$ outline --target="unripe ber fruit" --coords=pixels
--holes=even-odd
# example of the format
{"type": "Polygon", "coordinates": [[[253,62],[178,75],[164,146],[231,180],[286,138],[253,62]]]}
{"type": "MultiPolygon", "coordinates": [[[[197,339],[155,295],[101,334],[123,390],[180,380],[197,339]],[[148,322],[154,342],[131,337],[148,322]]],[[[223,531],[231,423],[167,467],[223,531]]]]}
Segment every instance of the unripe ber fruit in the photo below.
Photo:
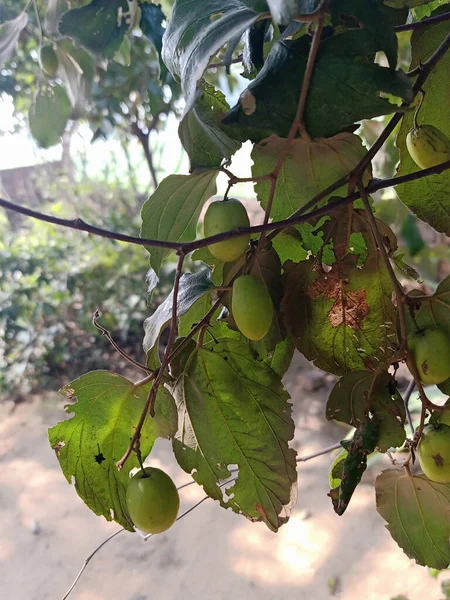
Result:
{"type": "Polygon", "coordinates": [[[273,317],[273,306],[271,298],[265,283],[252,275],[244,275],[237,278],[233,284],[232,297],[232,313],[237,326],[242,334],[246,337],[251,340],[257,341],[263,338],[269,331],[273,317]]]}
{"type": "Polygon", "coordinates": [[[40,61],[43,69],[48,75],[52,77],[56,75],[58,69],[59,63],[58,58],[54,49],[52,45],[47,44],[42,47],[40,51],[40,61]]]}
{"type": "Polygon", "coordinates": [[[450,482],[450,427],[446,425],[438,425],[428,424],[424,429],[418,447],[418,453],[420,465],[425,475],[431,480],[435,482],[444,483],[450,482]]]}
{"type": "Polygon", "coordinates": [[[179,494],[173,481],[165,472],[157,468],[145,467],[145,469],[137,472],[130,481],[126,493],[126,501],[128,510],[133,523],[144,532],[154,534],[160,533],[170,528],[176,520],[180,503],[179,494]]]}
{"type": "Polygon", "coordinates": [[[408,348],[417,367],[421,381],[427,385],[438,384],[443,382],[450,378],[450,338],[442,331],[438,329],[428,329],[420,333],[408,337],[408,348]]]}
{"type": "Polygon", "coordinates": [[[423,125],[411,129],[408,133],[406,139],[406,143],[409,153],[416,164],[423,169],[438,165],[446,161],[450,160],[450,140],[438,129],[431,125],[423,125]]]}
{"type": "MultiPolygon", "coordinates": [[[[236,199],[231,198],[225,201],[217,201],[210,204],[205,214],[204,221],[204,233],[206,237],[226,232],[239,227],[248,227],[250,223],[246,209],[240,201],[236,199]]],[[[250,238],[250,234],[246,234],[241,236],[213,244],[208,247],[211,253],[220,260],[227,262],[233,261],[243,255],[247,249],[250,238]]]]}

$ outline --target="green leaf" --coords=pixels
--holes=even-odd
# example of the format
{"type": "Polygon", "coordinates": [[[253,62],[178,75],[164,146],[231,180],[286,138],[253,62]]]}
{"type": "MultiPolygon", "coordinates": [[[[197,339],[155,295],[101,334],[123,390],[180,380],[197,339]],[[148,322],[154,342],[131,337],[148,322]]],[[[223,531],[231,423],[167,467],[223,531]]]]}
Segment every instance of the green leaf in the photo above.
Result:
{"type": "MultiPolygon", "coordinates": [[[[274,135],[253,146],[252,157],[253,161],[252,174],[257,177],[271,172],[282,155],[286,156],[280,171],[280,185],[276,186],[271,213],[271,217],[275,220],[285,219],[323,190],[353,169],[366,153],[360,137],[349,133],[341,133],[329,139],[318,139],[310,141],[296,139],[289,145],[286,139],[274,135]]],[[[271,184],[269,180],[256,183],[255,188],[259,201],[265,210],[267,206],[271,184]]],[[[348,194],[348,185],[345,185],[333,192],[333,196],[344,197],[348,194]]],[[[368,182],[370,170],[366,175],[368,182]]]]}
{"type": "Polygon", "coordinates": [[[348,455],[348,451],[343,448],[337,455],[334,460],[330,468],[329,475],[329,480],[330,490],[336,489],[341,485],[344,468],[344,464],[346,459],[348,455]]]}
{"type": "MultiPolygon", "coordinates": [[[[401,201],[420,219],[432,225],[436,230],[450,235],[450,197],[448,193],[450,186],[450,170],[440,174],[409,182],[396,187],[396,191],[401,201]]],[[[425,83],[423,88],[426,93],[418,116],[419,125],[434,125],[450,138],[450,120],[448,116],[448,90],[450,86],[450,55],[448,51],[439,62],[425,83]]],[[[450,22],[446,21],[433,26],[419,29],[414,32],[411,39],[412,49],[412,56],[411,69],[426,61],[437,48],[450,31],[450,22]]],[[[400,152],[400,167],[397,175],[402,176],[420,170],[410,156],[406,146],[406,137],[408,132],[413,126],[413,112],[404,115],[396,143],[400,152]]]]}
{"type": "Polygon", "coordinates": [[[66,124],[71,114],[71,107],[69,99],[64,89],[57,84],[53,85],[42,81],[29,111],[29,122],[30,130],[38,145],[44,148],[47,148],[59,143],[61,137],[64,132],[66,124]]]}
{"type": "Polygon", "coordinates": [[[186,112],[191,108],[194,102],[197,83],[201,77],[211,57],[231,39],[240,37],[259,17],[261,12],[268,10],[265,2],[254,2],[256,7],[251,6],[252,2],[244,2],[240,0],[229,0],[225,3],[221,0],[199,0],[194,3],[190,0],[176,0],[163,42],[163,60],[173,75],[181,80],[183,92],[186,100],[186,112]]]}
{"type": "Polygon", "coordinates": [[[418,564],[438,569],[447,568],[450,562],[450,485],[432,482],[424,476],[411,476],[402,470],[388,469],[378,476],[375,483],[377,508],[378,512],[388,523],[387,528],[396,542],[409,558],[413,558],[418,564]]]}
{"type": "MultiPolygon", "coordinates": [[[[195,240],[198,219],[204,203],[216,193],[215,181],[218,173],[215,169],[188,175],[170,175],[161,182],[157,189],[143,205],[141,213],[142,222],[141,231],[141,237],[174,242],[185,242],[195,240]]],[[[171,252],[165,248],[146,247],[150,254],[150,264],[158,275],[163,259],[171,252]]]]}
{"type": "MultiPolygon", "coordinates": [[[[362,26],[367,30],[374,39],[379,49],[385,52],[389,64],[392,69],[395,69],[397,64],[397,54],[398,46],[396,34],[391,22],[388,10],[385,9],[381,0],[362,2],[359,0],[341,0],[332,4],[332,12],[334,19],[344,14],[347,18],[352,17],[362,26]]],[[[347,26],[349,21],[346,21],[347,26]]]]}
{"type": "Polygon", "coordinates": [[[218,168],[224,159],[229,159],[239,148],[241,144],[230,138],[220,127],[220,120],[229,108],[224,95],[206,82],[202,80],[195,103],[190,111],[185,115],[180,124],[178,131],[181,142],[190,159],[190,170],[192,171],[198,168],[218,168]]]}
{"type": "Polygon", "coordinates": [[[133,0],[93,0],[88,5],[68,11],[62,16],[59,27],[60,34],[74,39],[81,45],[94,54],[107,58],[112,58],[120,48],[125,35],[129,28],[133,13],[137,6],[133,0]]]}
{"type": "MultiPolygon", "coordinates": [[[[324,224],[324,244],[332,243],[336,260],[330,269],[324,269],[321,255],[299,263],[284,263],[284,295],[282,303],[282,311],[288,333],[295,335],[298,349],[321,369],[340,375],[356,370],[374,369],[388,361],[395,351],[397,343],[396,323],[396,310],[392,303],[392,284],[372,233],[365,212],[344,207],[333,213],[332,220],[324,224]],[[348,252],[351,233],[362,233],[368,253],[364,264],[360,264],[357,256],[348,252]]],[[[378,221],[378,226],[382,227],[385,240],[392,233],[387,226],[378,221]]]]}
{"type": "MultiPolygon", "coordinates": [[[[415,315],[415,319],[418,327],[424,329],[437,327],[441,329],[450,337],[450,276],[448,276],[440,282],[434,294],[429,296],[426,300],[420,302],[420,307],[415,315]]],[[[408,319],[407,323],[409,332],[414,333],[417,328],[415,324],[412,320],[408,319]]]]}
{"type": "MultiPolygon", "coordinates": [[[[412,99],[410,81],[403,72],[385,68],[373,63],[373,58],[379,46],[367,30],[345,32],[322,41],[311,82],[305,113],[306,130],[313,138],[333,136],[357,121],[393,112],[396,107],[380,95],[381,91],[408,101],[412,99]]],[[[269,54],[263,69],[242,94],[239,101],[229,112],[222,122],[227,125],[238,125],[242,140],[248,138],[256,142],[274,133],[286,138],[294,120],[310,47],[310,36],[304,36],[294,41],[281,40],[276,43],[269,54]]]]}
{"type": "Polygon", "coordinates": [[[129,37],[125,36],[119,50],[115,53],[114,57],[114,61],[124,67],[128,67],[131,62],[131,42],[129,37]]]}
{"type": "MultiPolygon", "coordinates": [[[[129,531],[133,531],[133,526],[128,514],[125,497],[130,470],[139,466],[135,453],[131,454],[120,472],[115,464],[125,453],[144,406],[149,390],[149,385],[136,388],[132,382],[116,374],[106,371],[94,371],[84,375],[64,387],[60,392],[69,400],[76,398],[78,402],[66,406],[66,413],[75,413],[71,419],[61,422],[49,430],[49,441],[55,451],[63,472],[69,483],[74,480],[76,491],[89,508],[97,515],[102,515],[109,521],[114,520],[129,531]]],[[[176,431],[177,415],[173,399],[166,389],[160,386],[157,395],[154,418],[148,416],[142,430],[140,445],[144,458],[149,454],[157,437],[172,438],[176,431]]]]}
{"type": "MultiPolygon", "coordinates": [[[[214,286],[210,278],[210,269],[205,269],[194,274],[186,273],[181,276],[179,284],[179,289],[177,301],[177,316],[179,317],[186,313],[194,304],[197,300],[211,290],[214,286]]],[[[151,316],[145,320],[144,324],[145,338],[144,336],[143,347],[145,352],[149,353],[158,341],[162,329],[169,323],[172,314],[173,298],[173,290],[151,316]]]]}
{"type": "Polygon", "coordinates": [[[367,465],[367,456],[374,451],[379,432],[379,426],[377,422],[370,421],[358,427],[355,432],[351,443],[346,446],[347,454],[343,460],[342,466],[335,470],[333,479],[340,479],[339,487],[332,487],[329,493],[333,506],[335,512],[339,515],[343,515],[349,504],[353,494],[362,477],[367,465]]]}
{"type": "Polygon", "coordinates": [[[279,257],[282,265],[288,260],[296,263],[307,259],[308,255],[308,251],[305,249],[302,241],[300,235],[294,227],[287,228],[279,232],[277,236],[273,238],[272,242],[273,246],[279,257]]]}
{"type": "Polygon", "coordinates": [[[175,455],[181,467],[193,476],[209,496],[219,501],[221,505],[254,521],[262,521],[274,532],[287,521],[296,496],[296,473],[295,452],[287,446],[295,433],[288,396],[276,374],[264,364],[255,360],[247,346],[235,341],[222,340],[217,344],[210,344],[192,353],[183,378],[176,383],[175,398],[184,417],[173,443],[175,455]],[[225,493],[220,485],[233,474],[231,470],[236,465],[237,478],[225,493]]]}
{"type": "Polygon", "coordinates": [[[28,23],[28,16],[27,12],[22,12],[15,19],[5,22],[0,25],[0,69],[8,62],[9,62],[14,55],[17,49],[18,40],[21,33],[28,23]]]}

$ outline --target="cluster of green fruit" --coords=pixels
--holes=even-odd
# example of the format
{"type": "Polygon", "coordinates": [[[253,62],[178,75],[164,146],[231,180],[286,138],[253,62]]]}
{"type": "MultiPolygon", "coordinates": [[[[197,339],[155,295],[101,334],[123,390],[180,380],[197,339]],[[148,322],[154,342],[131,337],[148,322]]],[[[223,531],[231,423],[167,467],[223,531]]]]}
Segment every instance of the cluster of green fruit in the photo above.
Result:
{"type": "MultiPolygon", "coordinates": [[[[442,330],[435,328],[418,332],[408,338],[408,350],[417,368],[421,381],[426,384],[440,384],[450,378],[450,339],[442,330]]],[[[418,447],[418,453],[420,465],[425,475],[432,481],[440,483],[450,483],[450,406],[439,413],[434,413],[429,424],[424,427],[418,447]]]]}
{"type": "Polygon", "coordinates": [[[128,511],[134,525],[145,533],[154,534],[162,533],[171,527],[176,520],[178,514],[180,502],[178,491],[172,479],[162,470],[152,467],[146,467],[137,472],[131,479],[128,485],[126,493],[126,500],[128,511]]]}
{"type": "MultiPolygon", "coordinates": [[[[240,332],[249,339],[256,341],[262,339],[269,331],[273,318],[273,306],[271,297],[264,281],[250,274],[243,274],[236,278],[233,284],[231,306],[233,317],[240,332]]],[[[250,223],[247,211],[239,200],[230,198],[222,201],[216,201],[210,204],[205,214],[204,221],[204,233],[206,237],[224,233],[242,227],[249,227],[250,223]]],[[[212,255],[220,261],[231,262],[241,258],[249,248],[250,234],[243,234],[242,236],[226,239],[208,246],[212,255]]]]}

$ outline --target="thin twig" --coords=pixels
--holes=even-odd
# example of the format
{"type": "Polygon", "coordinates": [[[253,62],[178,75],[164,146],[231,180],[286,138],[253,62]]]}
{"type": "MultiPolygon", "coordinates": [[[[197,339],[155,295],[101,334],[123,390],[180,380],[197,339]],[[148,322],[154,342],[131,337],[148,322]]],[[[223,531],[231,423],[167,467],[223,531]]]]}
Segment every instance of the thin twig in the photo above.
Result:
{"type": "Polygon", "coordinates": [[[379,250],[394,288],[395,292],[399,316],[401,351],[406,351],[407,332],[406,325],[406,319],[405,304],[404,300],[406,295],[396,276],[385,247],[382,236],[377,225],[370,203],[368,195],[364,188],[362,178],[356,178],[356,184],[361,196],[367,215],[371,229],[376,241],[379,250]]]}
{"type": "MultiPolygon", "coordinates": [[[[189,242],[174,242],[130,236],[91,225],[80,219],[64,219],[36,211],[19,205],[0,197],[0,206],[7,210],[21,214],[42,221],[72,229],[87,232],[97,236],[142,246],[150,246],[176,250],[182,249],[186,254],[192,251],[209,245],[216,242],[234,238],[248,233],[253,234],[270,231],[277,231],[293,225],[300,224],[320,217],[337,207],[345,205],[360,198],[360,194],[356,192],[344,198],[340,198],[329,205],[308,213],[303,214],[312,204],[316,204],[327,195],[347,181],[347,175],[316,196],[309,202],[286,219],[265,224],[249,227],[242,227],[223,233],[189,242]]],[[[363,189],[369,194],[388,187],[394,187],[401,184],[438,174],[450,169],[450,160],[442,164],[402,176],[385,179],[374,180],[363,189]]]]}
{"type": "MultiPolygon", "coordinates": [[[[310,48],[301,90],[294,120],[291,126],[285,145],[273,170],[270,174],[271,182],[263,224],[265,225],[269,222],[277,184],[279,175],[282,167],[297,134],[300,130],[302,137],[310,139],[304,123],[304,112],[309,91],[312,76],[322,36],[324,20],[324,13],[321,13],[313,36],[310,48]]],[[[256,253],[260,252],[265,243],[266,237],[266,233],[262,232],[257,246],[256,253]]],[[[325,11],[328,6],[328,0],[323,1],[320,10],[325,11]]]]}
{"type": "Polygon", "coordinates": [[[36,0],[32,0],[33,2],[34,10],[39,30],[39,46],[42,47],[43,43],[43,37],[44,35],[42,23],[40,16],[38,5],[36,0]]]}
{"type": "Polygon", "coordinates": [[[420,21],[415,22],[397,26],[394,27],[395,31],[399,32],[403,31],[416,30],[424,27],[438,24],[442,22],[450,20],[450,11],[442,14],[427,18],[420,21]]]}
{"type": "Polygon", "coordinates": [[[101,314],[99,310],[96,310],[93,316],[92,320],[92,324],[107,338],[109,342],[113,347],[122,357],[135,366],[147,372],[153,371],[145,365],[134,359],[121,349],[119,345],[115,342],[110,333],[110,332],[98,323],[98,319],[101,314]]]}
{"type": "Polygon", "coordinates": [[[295,462],[305,462],[317,457],[331,452],[338,449],[342,449],[342,446],[340,442],[339,442],[312,454],[304,456],[305,457],[298,457],[295,462]]]}
{"type": "Polygon", "coordinates": [[[180,249],[178,263],[174,282],[172,310],[171,327],[169,338],[161,364],[148,395],[138,423],[125,454],[116,464],[118,471],[122,469],[125,463],[138,443],[140,439],[142,428],[149,413],[152,418],[154,417],[154,408],[159,387],[163,380],[165,369],[167,368],[170,355],[172,351],[173,344],[177,327],[177,309],[179,286],[185,256],[184,252],[180,249]]]}
{"type": "Polygon", "coordinates": [[[243,58],[242,54],[237,57],[226,63],[224,61],[213,63],[209,63],[211,64],[207,65],[206,69],[218,68],[230,65],[230,64],[234,64],[241,63],[243,59],[243,58]]]}
{"type": "Polygon", "coordinates": [[[67,591],[62,598],[62,600],[67,600],[67,599],[71,593],[81,577],[84,571],[88,565],[91,560],[102,547],[119,534],[125,530],[123,527],[106,538],[102,543],[97,546],[91,554],[87,557],[80,570],[73,582],[67,591]]]}
{"type": "Polygon", "coordinates": [[[412,379],[409,383],[404,395],[403,399],[407,418],[412,434],[414,437],[415,430],[413,422],[409,408],[409,401],[414,390],[416,386],[414,379],[412,379]]]}

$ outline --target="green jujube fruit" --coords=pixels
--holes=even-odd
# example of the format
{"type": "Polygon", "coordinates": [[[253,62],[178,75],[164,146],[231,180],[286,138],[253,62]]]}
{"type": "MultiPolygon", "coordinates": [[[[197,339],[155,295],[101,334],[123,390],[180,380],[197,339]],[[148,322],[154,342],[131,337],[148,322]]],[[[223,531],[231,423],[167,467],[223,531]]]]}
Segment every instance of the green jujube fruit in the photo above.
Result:
{"type": "Polygon", "coordinates": [[[126,493],[126,501],[129,514],[135,526],[147,533],[155,534],[163,532],[170,528],[176,520],[178,514],[180,502],[178,491],[172,479],[162,470],[152,467],[146,467],[136,473],[129,482],[126,493]]]}
{"type": "MultiPolygon", "coordinates": [[[[204,221],[204,236],[208,237],[229,231],[239,227],[248,227],[250,224],[247,212],[243,204],[237,199],[229,198],[228,200],[222,201],[217,201],[210,204],[205,214],[204,221]]],[[[208,247],[213,256],[225,262],[231,262],[242,256],[248,248],[250,238],[250,234],[244,235],[210,245],[208,247]]]]}
{"type": "Polygon", "coordinates": [[[58,69],[59,63],[58,58],[54,49],[52,45],[48,44],[41,47],[40,53],[40,61],[43,69],[48,75],[52,77],[56,75],[58,69]]]}
{"type": "Polygon", "coordinates": [[[442,483],[446,483],[450,482],[450,427],[446,425],[437,425],[429,424],[424,427],[418,447],[418,453],[420,465],[425,475],[432,481],[442,483]]]}
{"type": "Polygon", "coordinates": [[[232,296],[232,314],[237,326],[242,334],[250,340],[257,341],[263,338],[269,332],[273,317],[273,306],[271,298],[267,288],[263,281],[251,275],[242,275],[236,279],[233,285],[232,296]]]}
{"type": "Polygon", "coordinates": [[[408,151],[415,163],[422,169],[429,168],[450,160],[450,140],[437,128],[431,125],[423,125],[412,128],[408,133],[406,139],[406,143],[408,151]]]}
{"type": "Polygon", "coordinates": [[[427,385],[438,384],[443,382],[450,378],[450,339],[444,332],[439,329],[427,329],[427,330],[408,337],[408,348],[417,367],[421,381],[427,385]]]}

